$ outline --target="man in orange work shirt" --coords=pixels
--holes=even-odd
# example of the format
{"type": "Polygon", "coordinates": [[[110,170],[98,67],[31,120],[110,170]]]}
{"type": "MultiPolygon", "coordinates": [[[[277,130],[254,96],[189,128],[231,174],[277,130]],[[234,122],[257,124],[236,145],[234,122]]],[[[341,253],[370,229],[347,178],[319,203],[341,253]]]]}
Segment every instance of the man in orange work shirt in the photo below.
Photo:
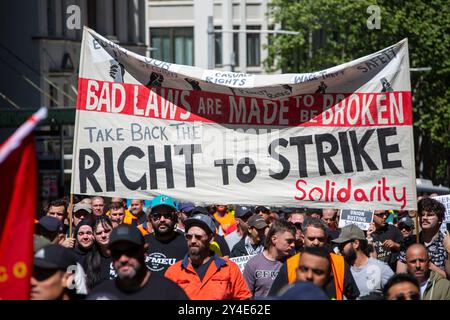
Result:
{"type": "Polygon", "coordinates": [[[233,262],[227,259],[223,259],[210,250],[210,244],[214,239],[215,225],[212,219],[208,216],[201,214],[197,214],[190,218],[185,220],[185,229],[188,248],[188,253],[183,260],[177,262],[173,265],[169,267],[165,274],[165,277],[177,283],[186,293],[191,300],[243,300],[251,298],[252,295],[237,265],[233,262]]]}

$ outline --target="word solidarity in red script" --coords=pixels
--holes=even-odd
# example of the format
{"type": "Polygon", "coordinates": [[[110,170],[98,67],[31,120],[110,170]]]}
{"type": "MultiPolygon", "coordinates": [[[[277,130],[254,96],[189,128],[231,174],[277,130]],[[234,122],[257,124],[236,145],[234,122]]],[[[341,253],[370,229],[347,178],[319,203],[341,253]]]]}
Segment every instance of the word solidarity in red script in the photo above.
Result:
{"type": "Polygon", "coordinates": [[[404,187],[398,188],[394,186],[392,187],[386,183],[386,178],[383,177],[382,179],[377,181],[377,184],[369,188],[359,188],[352,186],[352,179],[348,177],[346,186],[337,186],[336,182],[326,179],[324,187],[309,187],[307,182],[301,178],[297,180],[296,185],[299,195],[294,197],[297,200],[332,202],[337,201],[345,203],[349,201],[366,202],[373,202],[392,201],[391,198],[401,205],[402,210],[406,205],[406,188],[404,187]]]}
{"type": "Polygon", "coordinates": [[[180,121],[199,121],[207,123],[291,126],[395,126],[412,126],[411,93],[407,91],[364,93],[342,93],[306,94],[275,99],[237,96],[198,90],[194,91],[165,88],[150,88],[140,84],[115,83],[91,79],[79,78],[79,96],[77,109],[81,110],[180,121]]]}

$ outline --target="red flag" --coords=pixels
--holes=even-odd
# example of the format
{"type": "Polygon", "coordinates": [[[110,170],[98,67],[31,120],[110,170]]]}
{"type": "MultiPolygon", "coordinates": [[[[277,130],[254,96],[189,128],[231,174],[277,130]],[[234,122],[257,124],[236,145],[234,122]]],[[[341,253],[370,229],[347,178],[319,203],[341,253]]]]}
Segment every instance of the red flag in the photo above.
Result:
{"type": "Polygon", "coordinates": [[[29,119],[0,147],[0,299],[10,300],[14,299],[18,300],[29,299],[30,287],[30,279],[32,271],[34,223],[36,208],[36,193],[37,175],[35,146],[32,132],[38,122],[46,117],[47,109],[42,108],[29,119]]]}

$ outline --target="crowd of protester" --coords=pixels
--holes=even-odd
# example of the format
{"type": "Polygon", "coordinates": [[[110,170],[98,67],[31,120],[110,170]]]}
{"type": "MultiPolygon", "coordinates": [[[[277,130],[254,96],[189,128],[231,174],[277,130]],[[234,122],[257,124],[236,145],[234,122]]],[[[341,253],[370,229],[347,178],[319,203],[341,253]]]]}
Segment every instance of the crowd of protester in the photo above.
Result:
{"type": "Polygon", "coordinates": [[[256,207],[219,204],[203,207],[187,202],[178,202],[170,197],[163,195],[153,198],[146,208],[144,200],[118,198],[86,197],[76,202],[70,216],[68,201],[61,199],[50,202],[43,215],[36,223],[34,239],[34,269],[31,281],[31,299],[112,299],[211,299],[215,300],[236,299],[262,299],[411,300],[450,300],[450,234],[439,230],[445,218],[445,207],[433,198],[425,197],[419,200],[417,211],[378,210],[374,212],[373,221],[366,232],[353,224],[340,228],[338,210],[302,208],[274,208],[261,205],[256,207]],[[241,270],[236,259],[244,259],[247,263],[241,270]]]}

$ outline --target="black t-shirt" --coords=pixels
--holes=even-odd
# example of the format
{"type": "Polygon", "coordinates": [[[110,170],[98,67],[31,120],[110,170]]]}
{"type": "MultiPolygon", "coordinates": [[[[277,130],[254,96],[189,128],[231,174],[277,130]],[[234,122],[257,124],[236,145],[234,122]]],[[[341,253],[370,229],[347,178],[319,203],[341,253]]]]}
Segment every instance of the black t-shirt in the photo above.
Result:
{"type": "Polygon", "coordinates": [[[101,280],[102,282],[108,280],[116,278],[117,274],[115,269],[113,265],[111,257],[108,257],[101,255],[101,280]]]}
{"type": "Polygon", "coordinates": [[[75,256],[78,263],[83,267],[83,268],[85,272],[87,268],[86,259],[87,255],[92,249],[92,248],[87,250],[77,245],[73,248],[74,257],[75,256]]]}
{"type": "Polygon", "coordinates": [[[193,265],[193,267],[200,279],[200,281],[202,281],[210,265],[213,260],[212,256],[207,262],[198,266],[197,267],[193,265]]]}
{"type": "Polygon", "coordinates": [[[189,300],[183,289],[182,289],[172,281],[157,273],[152,273],[147,283],[141,288],[137,290],[128,292],[118,288],[116,280],[112,280],[106,281],[92,290],[86,300],[189,300]]]}
{"type": "Polygon", "coordinates": [[[398,253],[397,251],[393,251],[384,247],[382,245],[385,240],[392,240],[397,243],[401,244],[403,237],[400,231],[393,225],[387,224],[385,228],[375,231],[372,235],[373,240],[373,244],[377,253],[377,259],[387,263],[395,272],[396,268],[396,264],[398,253]]]}
{"type": "Polygon", "coordinates": [[[156,239],[154,232],[146,236],[145,235],[145,240],[149,245],[148,255],[146,258],[146,264],[149,270],[155,273],[159,273],[163,274],[168,268],[176,262],[183,259],[187,252],[187,242],[183,235],[179,232],[175,232],[174,237],[167,241],[163,241],[156,239]]]}

